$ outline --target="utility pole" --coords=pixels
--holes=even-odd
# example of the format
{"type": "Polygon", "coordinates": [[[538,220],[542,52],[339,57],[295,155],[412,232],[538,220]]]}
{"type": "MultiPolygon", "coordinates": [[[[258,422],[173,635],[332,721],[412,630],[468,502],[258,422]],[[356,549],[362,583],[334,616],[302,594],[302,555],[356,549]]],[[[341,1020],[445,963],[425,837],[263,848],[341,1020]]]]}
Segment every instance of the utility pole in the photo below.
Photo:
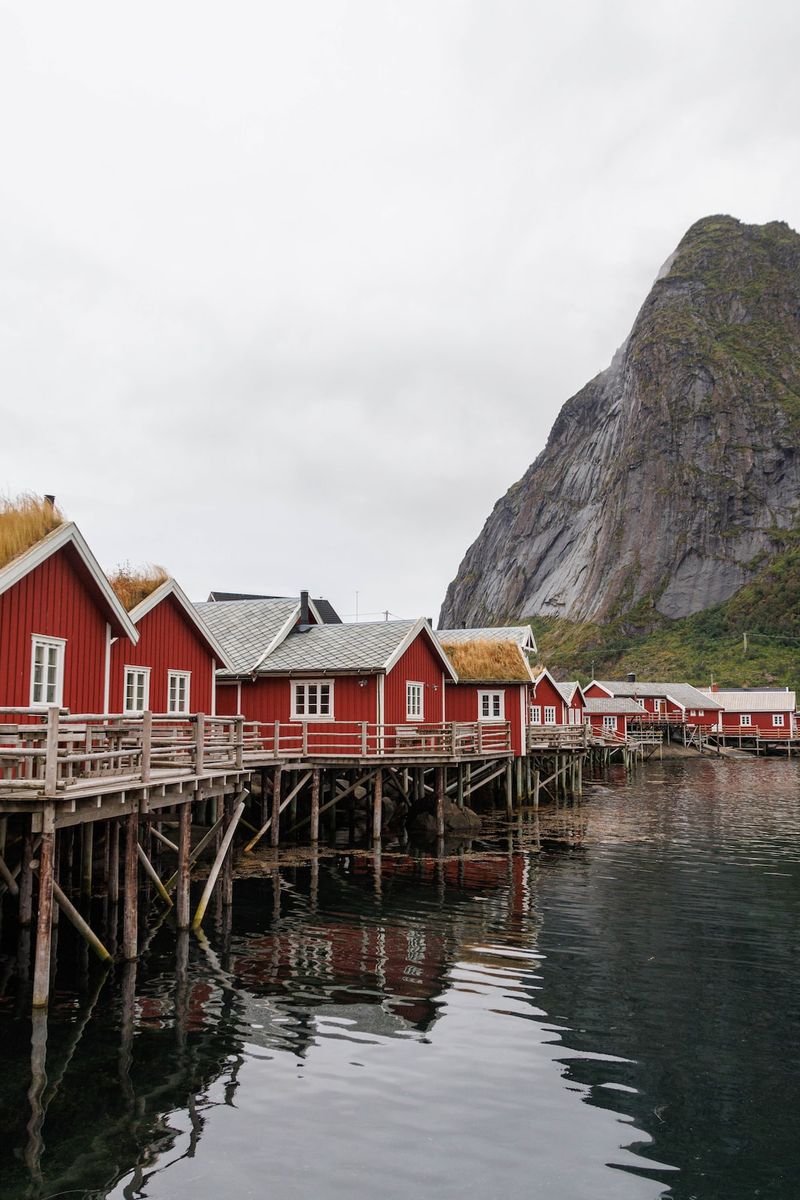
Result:
{"type": "Polygon", "coordinates": [[[747,656],[748,648],[748,636],[746,632],[743,635],[743,654],[747,656]]]}

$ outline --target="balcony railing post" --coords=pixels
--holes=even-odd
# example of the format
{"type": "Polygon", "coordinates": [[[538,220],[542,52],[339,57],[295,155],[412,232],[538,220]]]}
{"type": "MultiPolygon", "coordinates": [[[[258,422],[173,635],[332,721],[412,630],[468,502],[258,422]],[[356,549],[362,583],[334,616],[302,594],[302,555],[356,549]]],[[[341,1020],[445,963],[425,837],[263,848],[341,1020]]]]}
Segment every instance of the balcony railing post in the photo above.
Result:
{"type": "Polygon", "coordinates": [[[277,759],[279,755],[280,733],[280,721],[274,721],[274,755],[277,759]]]}
{"type": "Polygon", "coordinates": [[[237,716],[234,721],[235,755],[235,765],[240,771],[243,767],[244,759],[244,716],[237,716]]]}
{"type": "Polygon", "coordinates": [[[368,722],[361,722],[361,753],[362,757],[366,757],[368,753],[368,722]]]}
{"type": "Polygon", "coordinates": [[[478,736],[477,738],[478,754],[481,755],[483,754],[483,724],[479,720],[477,732],[478,736]]]}
{"type": "Polygon", "coordinates": [[[148,710],[143,712],[142,716],[141,751],[141,773],[142,783],[150,781],[151,771],[152,749],[152,711],[148,710]]]}
{"type": "Polygon", "coordinates": [[[55,796],[57,788],[58,774],[59,715],[59,709],[56,705],[48,708],[47,723],[44,790],[45,796],[50,797],[55,796]]]}
{"type": "Polygon", "coordinates": [[[194,759],[195,774],[199,776],[204,773],[205,733],[205,714],[198,712],[196,716],[194,759]]]}
{"type": "Polygon", "coordinates": [[[308,726],[307,722],[302,722],[302,754],[304,758],[308,753],[308,726]]]}

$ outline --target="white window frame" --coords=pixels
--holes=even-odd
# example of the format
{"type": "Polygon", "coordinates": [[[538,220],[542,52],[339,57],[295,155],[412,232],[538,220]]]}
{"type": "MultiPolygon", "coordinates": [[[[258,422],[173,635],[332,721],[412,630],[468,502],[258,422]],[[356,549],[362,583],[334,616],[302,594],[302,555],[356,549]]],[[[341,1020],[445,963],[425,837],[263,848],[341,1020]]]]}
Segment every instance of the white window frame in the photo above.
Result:
{"type": "Polygon", "coordinates": [[[546,705],[543,710],[544,714],[544,725],[557,725],[557,713],[556,706],[552,705],[546,705]]]}
{"type": "Polygon", "coordinates": [[[150,695],[150,668],[136,665],[125,665],[123,677],[123,713],[127,716],[138,716],[149,709],[150,695]],[[128,680],[130,675],[144,675],[143,698],[142,708],[132,708],[128,706],[128,680]]]}
{"type": "MultiPolygon", "coordinates": [[[[320,723],[334,720],[334,680],[330,678],[318,679],[296,679],[290,680],[291,695],[291,720],[301,722],[320,723]],[[309,689],[328,687],[328,713],[309,713],[309,689]],[[298,710],[298,695],[301,688],[303,692],[302,712],[298,710]]],[[[317,709],[320,705],[321,696],[318,692],[317,701],[317,709]]]]}
{"type": "Polygon", "coordinates": [[[406,720],[424,722],[424,695],[425,687],[424,683],[417,681],[407,681],[406,686],[406,720]]]}
{"type": "Polygon", "coordinates": [[[772,723],[773,727],[785,727],[785,719],[783,713],[772,713],[772,723]]]}
{"type": "MultiPolygon", "coordinates": [[[[188,715],[191,711],[191,671],[179,670],[168,670],[167,677],[167,714],[172,715],[188,715]],[[173,682],[185,681],[185,693],[182,704],[173,707],[172,692],[173,682]]],[[[178,699],[178,689],[176,685],[176,702],[178,699]]]]}
{"type": "Polygon", "coordinates": [[[752,719],[751,714],[740,713],[740,719],[739,723],[743,726],[752,726],[752,719]]]}
{"type": "Polygon", "coordinates": [[[541,716],[541,705],[531,705],[530,710],[530,724],[536,726],[541,725],[542,721],[541,716]]]}
{"type": "Polygon", "coordinates": [[[479,690],[478,695],[478,721],[488,723],[495,722],[501,722],[505,720],[505,690],[479,690]],[[488,711],[488,715],[483,714],[485,705],[488,711]]]}
{"type": "MultiPolygon", "coordinates": [[[[43,635],[33,634],[32,639],[30,679],[30,707],[35,708],[61,707],[63,703],[64,670],[66,639],[43,635]],[[55,667],[54,694],[52,699],[47,699],[47,690],[48,684],[46,679],[41,682],[45,692],[42,698],[36,699],[35,661],[38,647],[42,647],[47,651],[52,649],[56,650],[55,667]]],[[[44,667],[47,671],[47,664],[45,660],[44,667]]]]}
{"type": "Polygon", "coordinates": [[[616,732],[618,728],[618,719],[616,715],[605,714],[603,717],[603,726],[604,730],[608,730],[616,732]]]}

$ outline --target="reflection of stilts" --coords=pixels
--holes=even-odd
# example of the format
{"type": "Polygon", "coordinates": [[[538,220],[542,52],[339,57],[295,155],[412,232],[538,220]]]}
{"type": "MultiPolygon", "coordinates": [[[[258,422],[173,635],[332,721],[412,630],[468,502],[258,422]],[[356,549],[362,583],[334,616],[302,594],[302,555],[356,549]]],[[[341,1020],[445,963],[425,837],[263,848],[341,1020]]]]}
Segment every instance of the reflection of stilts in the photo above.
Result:
{"type": "Polygon", "coordinates": [[[42,1133],[45,1113],[44,1095],[47,1083],[46,1066],[47,1040],[47,1013],[41,1009],[35,1009],[32,1015],[31,1060],[31,1079],[28,1095],[31,1110],[31,1114],[27,1127],[28,1138],[25,1153],[25,1162],[32,1179],[37,1183],[42,1181],[41,1160],[44,1144],[42,1133]]]}

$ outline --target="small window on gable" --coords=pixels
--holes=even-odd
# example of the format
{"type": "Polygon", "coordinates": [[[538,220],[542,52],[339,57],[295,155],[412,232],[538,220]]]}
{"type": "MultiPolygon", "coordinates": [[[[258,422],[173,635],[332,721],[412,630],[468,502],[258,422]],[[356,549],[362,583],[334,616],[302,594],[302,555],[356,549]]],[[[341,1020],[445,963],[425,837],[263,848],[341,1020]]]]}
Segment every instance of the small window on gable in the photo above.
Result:
{"type": "Polygon", "coordinates": [[[478,720],[483,721],[504,721],[504,691],[479,691],[478,696],[478,720]]]}
{"type": "Polygon", "coordinates": [[[134,715],[142,713],[148,709],[149,701],[150,668],[126,667],[124,674],[124,711],[126,715],[134,715]]]}
{"type": "Polygon", "coordinates": [[[61,706],[63,701],[64,660],[66,643],[64,639],[42,637],[34,634],[32,643],[30,701],[31,707],[61,706]]]}
{"type": "Polygon", "coordinates": [[[408,720],[424,720],[424,684],[416,682],[407,682],[406,690],[407,696],[406,716],[408,720]]]}
{"type": "Polygon", "coordinates": [[[293,720],[305,720],[312,721],[333,719],[334,712],[333,703],[333,697],[334,685],[332,680],[306,680],[291,682],[292,709],[291,715],[293,720]]]}
{"type": "Polygon", "coordinates": [[[167,709],[169,714],[188,714],[190,710],[190,685],[191,673],[184,671],[168,671],[168,680],[167,709]]]}

